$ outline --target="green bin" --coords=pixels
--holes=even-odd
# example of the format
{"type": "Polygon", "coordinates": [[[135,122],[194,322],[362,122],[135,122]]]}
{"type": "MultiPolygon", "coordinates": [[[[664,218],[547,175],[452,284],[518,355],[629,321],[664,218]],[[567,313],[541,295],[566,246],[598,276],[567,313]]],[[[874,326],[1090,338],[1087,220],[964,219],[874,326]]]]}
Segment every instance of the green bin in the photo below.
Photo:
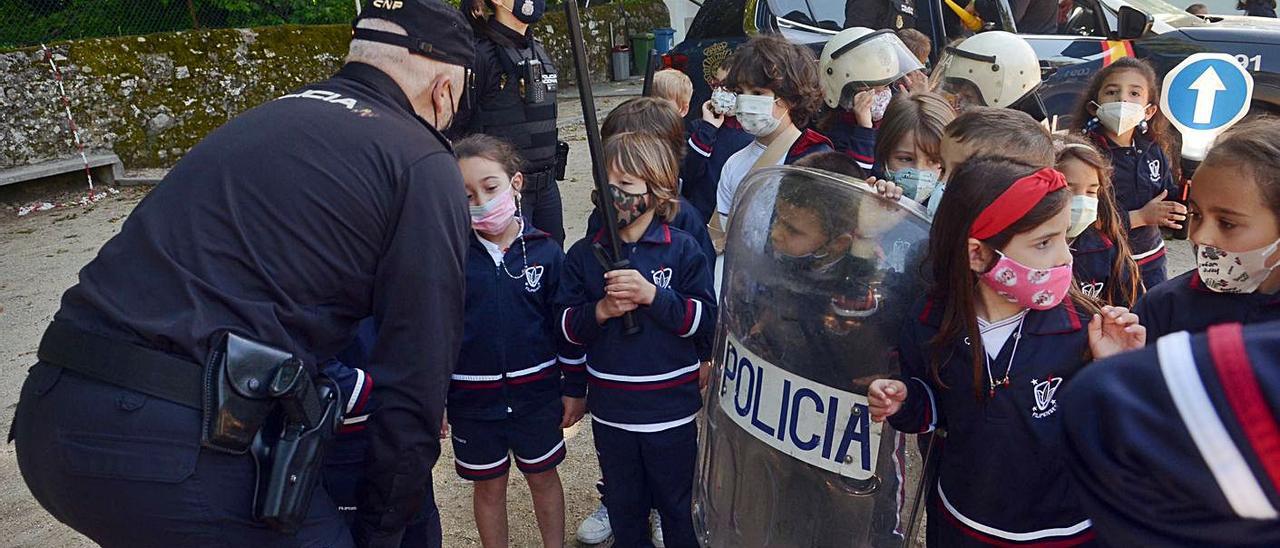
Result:
{"type": "Polygon", "coordinates": [[[631,38],[632,68],[633,74],[638,75],[642,75],[646,74],[648,61],[655,42],[655,34],[648,32],[634,34],[631,38]]]}

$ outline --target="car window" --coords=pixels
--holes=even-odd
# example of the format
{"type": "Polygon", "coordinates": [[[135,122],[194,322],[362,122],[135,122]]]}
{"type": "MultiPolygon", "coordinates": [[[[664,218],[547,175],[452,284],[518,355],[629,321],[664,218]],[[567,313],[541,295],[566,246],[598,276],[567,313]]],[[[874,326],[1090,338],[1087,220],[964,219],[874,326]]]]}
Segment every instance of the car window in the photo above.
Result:
{"type": "Polygon", "coordinates": [[[1092,1],[1077,1],[1068,13],[1066,28],[1068,34],[1087,36],[1103,37],[1106,33],[1102,21],[1099,17],[1100,6],[1092,1]]]}
{"type": "Polygon", "coordinates": [[[704,0],[691,25],[686,39],[693,40],[712,38],[742,37],[746,35],[743,29],[743,19],[746,0],[704,0]]]}
{"type": "Polygon", "coordinates": [[[795,23],[832,31],[839,31],[844,28],[845,16],[845,2],[828,0],[769,0],[768,4],[772,12],[776,17],[795,23]]]}

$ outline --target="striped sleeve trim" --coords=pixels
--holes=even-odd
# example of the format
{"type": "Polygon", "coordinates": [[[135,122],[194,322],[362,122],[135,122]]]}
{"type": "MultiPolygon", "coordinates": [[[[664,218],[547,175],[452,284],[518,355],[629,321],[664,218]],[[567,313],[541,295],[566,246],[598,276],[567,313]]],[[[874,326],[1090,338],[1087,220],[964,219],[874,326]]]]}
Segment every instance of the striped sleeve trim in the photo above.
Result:
{"type": "Polygon", "coordinates": [[[702,310],[703,306],[701,302],[695,299],[686,299],[685,316],[679,334],[680,337],[685,338],[692,336],[697,331],[702,319],[702,310]]]}
{"type": "Polygon", "coordinates": [[[1253,519],[1276,519],[1277,511],[1271,504],[1258,481],[1218,415],[1195,365],[1190,335],[1186,332],[1177,332],[1161,338],[1156,342],[1161,371],[1171,397],[1186,429],[1228,503],[1240,517],[1253,519]]]}
{"type": "Polygon", "coordinates": [[[688,143],[691,148],[700,155],[709,158],[712,154],[710,147],[706,147],[700,143],[692,136],[688,139],[688,143]]]}
{"type": "Polygon", "coordinates": [[[582,346],[582,342],[574,337],[571,326],[573,309],[571,308],[567,308],[562,312],[561,323],[561,329],[566,339],[571,343],[582,346]]]}

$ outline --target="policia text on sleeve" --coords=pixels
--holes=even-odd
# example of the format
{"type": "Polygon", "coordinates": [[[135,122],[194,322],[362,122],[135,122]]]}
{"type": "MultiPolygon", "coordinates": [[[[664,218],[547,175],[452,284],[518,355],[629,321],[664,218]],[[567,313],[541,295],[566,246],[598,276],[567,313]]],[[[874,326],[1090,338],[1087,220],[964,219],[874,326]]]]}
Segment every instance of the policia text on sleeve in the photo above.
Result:
{"type": "Polygon", "coordinates": [[[335,76],[268,102],[233,119],[194,147],[140,205],[65,294],[21,395],[12,430],[21,471],[33,495],[53,516],[104,546],[204,546],[235,542],[255,546],[398,546],[404,525],[419,509],[440,447],[436,435],[462,330],[462,268],[468,224],[465,193],[447,141],[439,132],[456,110],[475,51],[471,31],[456,9],[438,0],[407,0],[367,4],[361,18],[389,21],[373,33],[362,20],[355,37],[383,53],[348,62],[335,76]],[[305,434],[332,428],[331,386],[314,365],[347,346],[358,319],[373,316],[380,332],[368,370],[380,380],[373,389],[382,406],[369,420],[371,452],[355,530],[349,530],[323,488],[315,488],[314,465],[323,444],[299,444],[305,434]],[[287,470],[284,492],[259,491],[272,483],[271,469],[287,470]],[[269,519],[272,500],[281,519],[269,519]]]}

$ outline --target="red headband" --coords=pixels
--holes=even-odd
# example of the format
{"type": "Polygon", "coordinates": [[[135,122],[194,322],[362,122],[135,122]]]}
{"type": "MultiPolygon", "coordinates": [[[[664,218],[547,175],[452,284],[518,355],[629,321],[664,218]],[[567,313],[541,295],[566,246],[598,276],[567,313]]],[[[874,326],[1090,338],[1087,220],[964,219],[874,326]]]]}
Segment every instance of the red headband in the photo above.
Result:
{"type": "Polygon", "coordinates": [[[981,240],[985,240],[998,234],[1022,218],[1048,194],[1066,187],[1067,183],[1063,174],[1051,168],[1044,168],[1016,181],[980,213],[972,224],[969,236],[981,240]]]}

